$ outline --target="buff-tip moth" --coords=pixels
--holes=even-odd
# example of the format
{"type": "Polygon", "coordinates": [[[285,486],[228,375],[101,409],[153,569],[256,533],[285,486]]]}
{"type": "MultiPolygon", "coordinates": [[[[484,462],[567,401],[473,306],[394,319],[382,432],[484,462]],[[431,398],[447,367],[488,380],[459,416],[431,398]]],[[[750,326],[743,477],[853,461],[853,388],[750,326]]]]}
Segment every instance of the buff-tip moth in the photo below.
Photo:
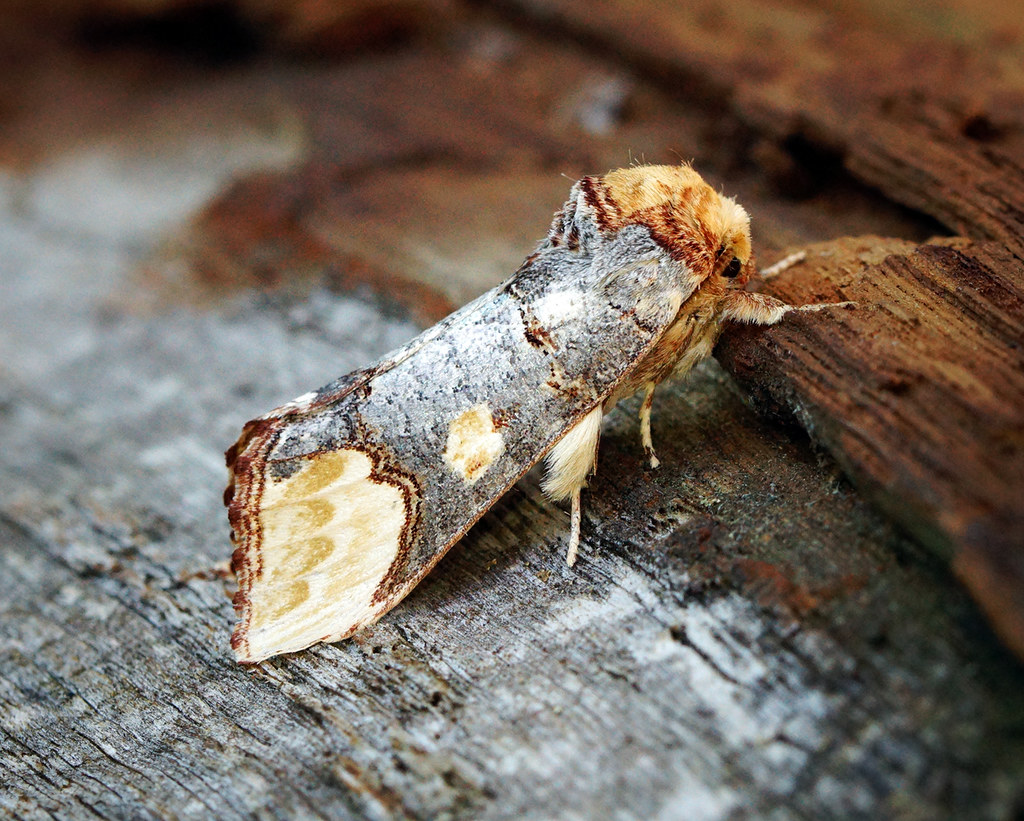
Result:
{"type": "Polygon", "coordinates": [[[797,307],[742,289],[754,269],[748,215],[733,199],[718,194],[688,165],[631,167],[578,181],[546,237],[513,276],[370,367],[348,375],[246,424],[238,442],[226,454],[231,480],[225,495],[235,548],[231,563],[239,584],[234,603],[240,619],[231,639],[238,661],[246,663],[348,637],[395,606],[490,507],[543,456],[549,468],[542,488],[554,500],[571,500],[567,563],[574,564],[580,539],[580,493],[595,466],[602,416],[620,400],[642,391],[640,438],[652,466],[656,466],[649,416],[655,387],[668,377],[683,375],[710,353],[726,321],[774,324],[797,307]]]}

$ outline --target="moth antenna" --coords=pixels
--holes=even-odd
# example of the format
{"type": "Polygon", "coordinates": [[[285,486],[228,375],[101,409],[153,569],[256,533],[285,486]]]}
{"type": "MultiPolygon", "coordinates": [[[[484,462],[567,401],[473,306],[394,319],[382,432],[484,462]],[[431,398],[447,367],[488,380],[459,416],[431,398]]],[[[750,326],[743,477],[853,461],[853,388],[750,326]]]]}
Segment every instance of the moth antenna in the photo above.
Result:
{"type": "Polygon", "coordinates": [[[792,310],[799,312],[814,312],[825,311],[834,308],[849,308],[856,307],[858,303],[854,301],[842,301],[833,303],[816,303],[793,307],[792,310]]]}
{"type": "Polygon", "coordinates": [[[767,280],[780,274],[792,267],[806,260],[808,254],[804,251],[799,251],[785,257],[772,265],[760,271],[759,275],[762,280],[767,280]]]}

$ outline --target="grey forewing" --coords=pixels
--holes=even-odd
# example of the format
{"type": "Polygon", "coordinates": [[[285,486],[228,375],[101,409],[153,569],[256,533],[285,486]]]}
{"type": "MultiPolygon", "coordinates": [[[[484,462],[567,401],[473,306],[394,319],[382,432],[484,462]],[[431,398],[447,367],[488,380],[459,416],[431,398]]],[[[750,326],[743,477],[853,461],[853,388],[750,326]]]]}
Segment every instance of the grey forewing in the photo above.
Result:
{"type": "Polygon", "coordinates": [[[361,387],[330,403],[290,418],[268,457],[287,472],[290,459],[347,447],[384,455],[420,486],[419,523],[404,568],[395,568],[391,583],[397,588],[418,575],[582,416],[603,399],[674,319],[679,304],[693,289],[677,263],[671,262],[642,227],[630,226],[588,258],[563,248],[545,248],[513,278],[471,303],[372,367],[361,387]],[[469,484],[443,461],[450,423],[464,411],[485,403],[503,436],[504,451],[475,483],[469,484]]]}

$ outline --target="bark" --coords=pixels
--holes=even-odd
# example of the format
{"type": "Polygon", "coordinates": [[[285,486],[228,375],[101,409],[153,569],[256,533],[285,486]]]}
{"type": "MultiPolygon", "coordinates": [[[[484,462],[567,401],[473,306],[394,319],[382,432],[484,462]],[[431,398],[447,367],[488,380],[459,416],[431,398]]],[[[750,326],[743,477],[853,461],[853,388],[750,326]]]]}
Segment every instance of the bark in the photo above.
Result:
{"type": "Polygon", "coordinates": [[[1019,72],[1019,20],[1006,19],[999,1],[955,2],[918,9],[908,4],[873,13],[860,4],[838,3],[826,10],[798,2],[779,2],[769,10],[756,0],[707,5],[702,11],[666,0],[640,4],[618,0],[584,6],[567,0],[490,0],[491,4],[532,22],[587,41],[634,64],[672,90],[687,97],[700,96],[727,109],[753,129],[752,157],[792,191],[818,190],[832,180],[837,165],[899,202],[931,215],[957,233],[1004,242],[1019,258],[1023,250],[1024,107],[1019,72]]]}
{"type": "Polygon", "coordinates": [[[1024,428],[1024,267],[1002,244],[953,241],[916,247],[864,237],[811,248],[807,263],[769,287],[792,304],[854,300],[856,308],[835,310],[831,327],[797,314],[764,333],[746,327],[724,338],[717,355],[761,409],[785,410],[834,456],[848,475],[887,515],[952,564],[1011,648],[1024,656],[1024,521],[1019,500],[1024,497],[1024,463],[1019,435],[1024,428]]]}

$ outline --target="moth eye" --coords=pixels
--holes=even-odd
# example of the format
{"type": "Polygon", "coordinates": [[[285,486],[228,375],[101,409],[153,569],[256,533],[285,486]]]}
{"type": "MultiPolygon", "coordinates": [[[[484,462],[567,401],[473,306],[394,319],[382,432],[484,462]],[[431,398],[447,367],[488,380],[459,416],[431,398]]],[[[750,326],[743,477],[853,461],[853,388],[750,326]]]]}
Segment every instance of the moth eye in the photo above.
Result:
{"type": "Polygon", "coordinates": [[[722,276],[732,279],[739,275],[742,269],[742,264],[738,257],[733,257],[732,259],[722,272],[722,276]]]}

